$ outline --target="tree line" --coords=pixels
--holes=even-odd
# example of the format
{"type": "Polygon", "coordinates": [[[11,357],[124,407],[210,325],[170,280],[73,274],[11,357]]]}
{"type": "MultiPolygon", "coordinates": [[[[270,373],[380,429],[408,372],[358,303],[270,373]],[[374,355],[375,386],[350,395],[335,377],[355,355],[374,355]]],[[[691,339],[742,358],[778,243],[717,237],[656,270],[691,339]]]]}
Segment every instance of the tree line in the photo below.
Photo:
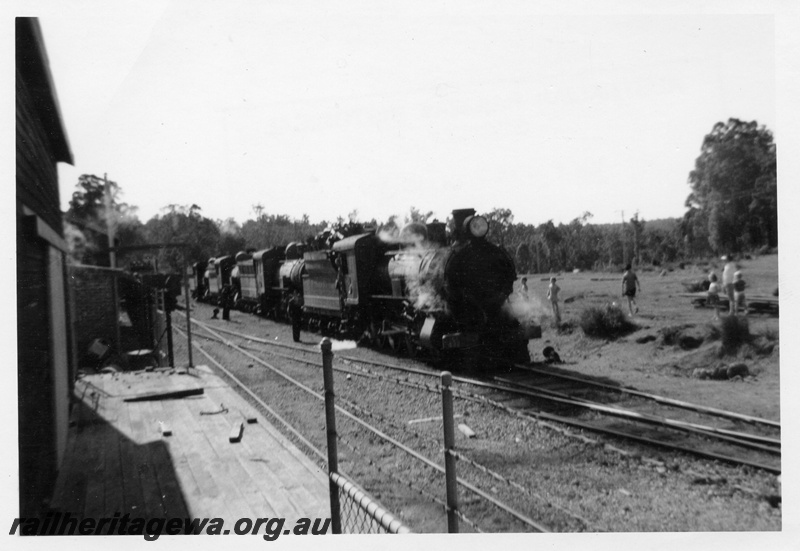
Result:
{"type": "MultiPolygon", "coordinates": [[[[732,118],[716,124],[703,140],[700,153],[687,179],[689,187],[685,214],[680,218],[646,221],[637,214],[620,224],[593,224],[591,212],[585,212],[568,223],[554,224],[552,220],[536,225],[515,222],[512,210],[498,207],[483,213],[490,221],[490,237],[515,259],[519,273],[544,273],[577,270],[618,270],[625,264],[660,265],[728,253],[763,252],[778,246],[776,148],[772,133],[764,126],[732,118]]],[[[395,230],[410,222],[429,222],[433,214],[414,207],[404,216],[395,215],[384,221],[359,221],[357,210],[331,221],[311,222],[306,214],[297,220],[286,215],[266,213],[261,205],[253,205],[253,217],[241,224],[232,219],[213,220],[203,216],[200,205],[166,205],[161,213],[142,223],[136,215],[136,208],[123,202],[120,187],[90,174],[80,177],[65,217],[65,232],[74,262],[102,263],[108,252],[102,236],[111,223],[116,245],[123,252],[125,247],[150,244],[185,243],[188,262],[250,250],[258,250],[295,242],[308,242],[326,229],[333,232],[346,227],[370,227],[380,230],[395,230]]],[[[147,252],[119,253],[131,263],[157,263],[161,269],[178,270],[182,264],[184,251],[166,248],[147,252]]]]}

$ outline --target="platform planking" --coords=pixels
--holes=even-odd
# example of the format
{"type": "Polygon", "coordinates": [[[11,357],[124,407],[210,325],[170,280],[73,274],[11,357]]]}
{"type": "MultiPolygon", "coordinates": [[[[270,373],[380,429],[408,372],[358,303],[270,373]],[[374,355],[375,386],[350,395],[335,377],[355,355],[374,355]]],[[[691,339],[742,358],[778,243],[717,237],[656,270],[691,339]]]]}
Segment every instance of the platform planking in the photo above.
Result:
{"type": "Polygon", "coordinates": [[[219,517],[234,522],[240,518],[285,517],[289,522],[301,517],[330,517],[327,475],[320,466],[307,457],[218,376],[198,368],[188,375],[172,371],[102,374],[83,376],[75,385],[75,404],[66,454],[50,504],[51,509],[78,516],[111,517],[116,513],[133,517],[219,517]],[[203,389],[203,394],[146,401],[124,401],[131,397],[164,392],[180,392],[188,389],[203,389]],[[237,443],[229,440],[231,426],[243,423],[242,437],[237,443]],[[171,430],[171,435],[164,436],[160,428],[165,423],[171,430]],[[228,411],[206,415],[220,410],[222,403],[228,411]]]}

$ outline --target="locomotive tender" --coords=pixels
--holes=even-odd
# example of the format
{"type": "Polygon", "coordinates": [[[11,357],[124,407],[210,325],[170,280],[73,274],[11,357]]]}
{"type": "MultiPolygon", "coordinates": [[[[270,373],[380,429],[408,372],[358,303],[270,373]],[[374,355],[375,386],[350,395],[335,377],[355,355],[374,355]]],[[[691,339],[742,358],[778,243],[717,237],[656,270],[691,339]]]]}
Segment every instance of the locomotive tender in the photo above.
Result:
{"type": "MultiPolygon", "coordinates": [[[[309,329],[383,345],[412,356],[423,350],[435,358],[495,357],[520,362],[529,362],[528,339],[541,337],[541,328],[527,320],[521,322],[512,316],[509,302],[516,277],[515,265],[504,249],[487,241],[488,223],[472,209],[453,210],[454,228],[448,244],[444,223],[408,225],[397,239],[386,239],[372,231],[343,238],[324,250],[306,251],[299,244],[236,255],[238,278],[235,271],[231,283],[239,289],[237,308],[285,321],[287,301],[294,291],[302,293],[304,304],[304,320],[309,329]]],[[[208,261],[208,281],[201,281],[202,263],[195,264],[194,288],[219,289],[211,282],[224,280],[231,256],[208,261]]]]}

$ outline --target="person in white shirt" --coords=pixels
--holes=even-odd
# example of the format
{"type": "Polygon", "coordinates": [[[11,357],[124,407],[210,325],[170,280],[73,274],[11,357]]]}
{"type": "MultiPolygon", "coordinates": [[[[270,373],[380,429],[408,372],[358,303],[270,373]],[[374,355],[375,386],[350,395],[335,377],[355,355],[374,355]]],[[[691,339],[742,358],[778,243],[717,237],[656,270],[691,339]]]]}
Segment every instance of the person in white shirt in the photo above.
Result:
{"type": "Polygon", "coordinates": [[[734,292],[734,275],[737,270],[737,266],[735,262],[732,254],[723,257],[726,263],[723,269],[722,278],[722,290],[728,298],[729,304],[729,314],[735,315],[736,310],[734,292]]]}
{"type": "Polygon", "coordinates": [[[547,297],[550,301],[556,325],[559,326],[560,324],[560,311],[559,307],[558,298],[560,287],[556,283],[556,278],[551,276],[550,283],[548,290],[547,297]]]}

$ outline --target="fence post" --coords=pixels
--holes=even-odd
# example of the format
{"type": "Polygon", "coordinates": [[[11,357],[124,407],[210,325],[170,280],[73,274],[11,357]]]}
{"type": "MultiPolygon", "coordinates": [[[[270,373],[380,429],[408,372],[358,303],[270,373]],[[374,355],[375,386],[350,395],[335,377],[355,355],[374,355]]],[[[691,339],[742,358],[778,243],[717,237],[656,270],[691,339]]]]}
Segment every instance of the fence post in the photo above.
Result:
{"type": "Polygon", "coordinates": [[[455,446],[452,392],[451,390],[452,378],[451,374],[446,371],[441,373],[441,384],[443,416],[446,489],[448,533],[459,533],[457,513],[458,507],[456,463],[456,459],[452,452],[455,446]]]}
{"type": "Polygon", "coordinates": [[[329,485],[331,516],[331,528],[333,534],[341,534],[341,524],[340,505],[338,497],[338,487],[331,477],[330,473],[338,473],[337,436],[335,418],[334,385],[332,363],[333,354],[331,341],[327,337],[322,340],[321,345],[323,365],[324,392],[325,404],[328,463],[329,485]]]}
{"type": "Polygon", "coordinates": [[[182,257],[183,277],[182,281],[184,290],[185,303],[186,325],[188,359],[188,367],[193,368],[192,345],[191,322],[190,315],[191,305],[187,269],[188,268],[186,259],[187,251],[184,247],[182,251],[182,257]]]}

